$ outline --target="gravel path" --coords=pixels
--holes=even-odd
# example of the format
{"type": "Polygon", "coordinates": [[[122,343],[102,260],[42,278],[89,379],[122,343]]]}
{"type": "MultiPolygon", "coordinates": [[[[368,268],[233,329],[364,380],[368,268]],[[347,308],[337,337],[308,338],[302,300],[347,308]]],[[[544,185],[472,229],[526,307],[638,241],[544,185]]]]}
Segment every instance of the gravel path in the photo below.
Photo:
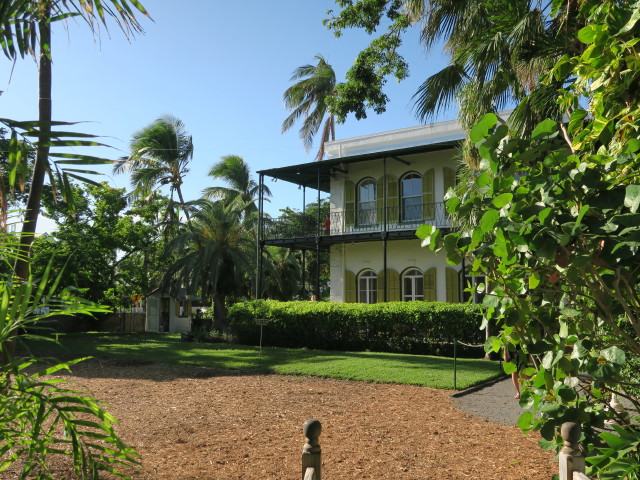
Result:
{"type": "Polygon", "coordinates": [[[514,397],[515,391],[512,383],[510,377],[503,377],[499,381],[488,384],[481,388],[473,388],[466,391],[456,393],[452,395],[452,399],[457,407],[461,410],[472,415],[479,417],[491,422],[511,426],[516,426],[518,417],[523,412],[519,406],[518,401],[514,397]]]}

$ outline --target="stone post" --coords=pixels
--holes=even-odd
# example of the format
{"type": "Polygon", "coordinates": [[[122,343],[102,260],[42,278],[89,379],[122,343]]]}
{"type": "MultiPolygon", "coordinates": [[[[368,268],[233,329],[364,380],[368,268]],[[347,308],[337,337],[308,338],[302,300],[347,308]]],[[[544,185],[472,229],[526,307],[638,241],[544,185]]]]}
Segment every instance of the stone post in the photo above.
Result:
{"type": "Polygon", "coordinates": [[[578,424],[571,422],[567,422],[561,425],[561,435],[564,441],[564,444],[559,453],[559,480],[574,480],[573,472],[585,473],[585,460],[579,448],[579,442],[581,435],[581,430],[578,424]]]}
{"type": "Polygon", "coordinates": [[[303,424],[303,432],[306,438],[302,453],[302,479],[305,480],[306,471],[308,467],[312,467],[315,471],[314,480],[321,480],[321,448],[318,442],[318,438],[321,432],[322,428],[321,424],[318,420],[310,419],[303,424]]]}

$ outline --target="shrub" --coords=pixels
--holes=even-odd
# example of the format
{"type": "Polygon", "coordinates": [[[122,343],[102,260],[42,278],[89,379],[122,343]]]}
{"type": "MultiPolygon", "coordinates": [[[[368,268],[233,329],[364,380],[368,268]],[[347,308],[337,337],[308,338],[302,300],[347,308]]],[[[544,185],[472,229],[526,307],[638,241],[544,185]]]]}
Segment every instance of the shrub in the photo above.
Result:
{"type": "MultiPolygon", "coordinates": [[[[481,313],[474,305],[419,302],[392,302],[369,305],[365,304],[297,301],[293,302],[283,302],[268,300],[256,300],[236,304],[229,309],[230,324],[241,343],[258,344],[261,330],[255,323],[256,318],[269,318],[269,324],[263,328],[263,343],[271,346],[292,347],[305,347],[314,349],[398,352],[403,353],[452,355],[454,339],[473,344],[484,344],[484,334],[479,329],[481,322],[481,313]]],[[[482,350],[460,347],[459,354],[477,356],[482,350]]]]}

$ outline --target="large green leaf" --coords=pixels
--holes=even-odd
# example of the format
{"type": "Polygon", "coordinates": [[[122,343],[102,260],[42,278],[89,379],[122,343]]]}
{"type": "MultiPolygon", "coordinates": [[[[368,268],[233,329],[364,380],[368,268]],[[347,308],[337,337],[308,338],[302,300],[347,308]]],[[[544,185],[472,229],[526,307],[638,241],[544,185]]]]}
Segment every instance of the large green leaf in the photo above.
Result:
{"type": "Polygon", "coordinates": [[[625,194],[624,205],[629,208],[632,213],[636,213],[640,205],[640,185],[629,185],[626,187],[625,194]]]}
{"type": "Polygon", "coordinates": [[[483,116],[471,129],[469,133],[469,137],[474,143],[478,143],[485,139],[488,135],[490,130],[498,123],[498,119],[496,115],[492,113],[488,113],[483,116]]]}

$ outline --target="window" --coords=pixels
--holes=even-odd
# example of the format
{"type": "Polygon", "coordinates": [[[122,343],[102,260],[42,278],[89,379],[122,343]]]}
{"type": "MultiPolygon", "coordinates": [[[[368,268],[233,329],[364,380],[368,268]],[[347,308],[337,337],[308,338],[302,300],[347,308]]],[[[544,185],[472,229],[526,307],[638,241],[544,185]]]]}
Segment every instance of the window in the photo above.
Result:
{"type": "Polygon", "coordinates": [[[376,182],[372,179],[366,179],[360,183],[357,191],[358,195],[357,222],[358,225],[373,225],[377,223],[376,212],[376,182]]]}
{"type": "Polygon", "coordinates": [[[414,172],[403,177],[401,181],[401,221],[413,221],[422,219],[422,177],[414,172]]]}
{"type": "Polygon", "coordinates": [[[419,270],[414,268],[406,271],[402,277],[402,301],[416,301],[424,299],[424,278],[422,272],[419,270]]]}
{"type": "Polygon", "coordinates": [[[375,272],[371,270],[366,270],[358,275],[358,302],[371,304],[377,302],[377,276],[375,272]]]}
{"type": "Polygon", "coordinates": [[[182,300],[176,299],[175,302],[175,316],[181,318],[185,318],[190,316],[191,302],[186,300],[182,300]]]}

